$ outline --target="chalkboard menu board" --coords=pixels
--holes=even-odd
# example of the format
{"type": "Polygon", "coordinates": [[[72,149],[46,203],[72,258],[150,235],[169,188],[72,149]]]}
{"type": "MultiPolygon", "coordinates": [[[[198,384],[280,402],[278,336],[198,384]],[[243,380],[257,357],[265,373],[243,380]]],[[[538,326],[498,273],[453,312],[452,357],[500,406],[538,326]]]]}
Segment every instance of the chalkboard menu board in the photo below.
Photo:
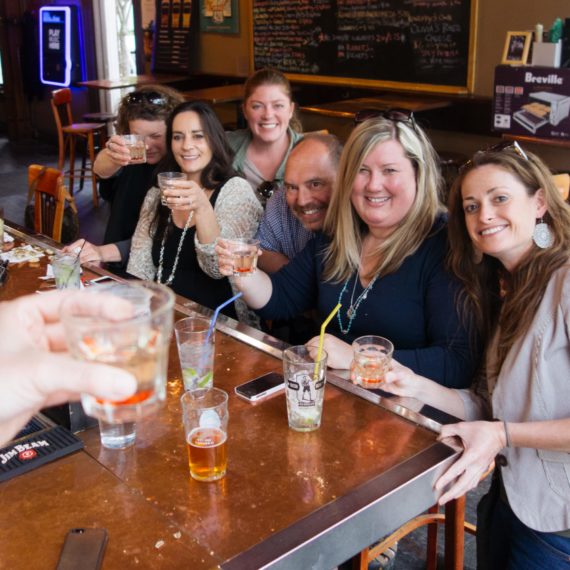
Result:
{"type": "Polygon", "coordinates": [[[253,0],[253,62],[255,68],[274,67],[286,73],[294,80],[327,83],[346,83],[348,79],[352,84],[366,86],[387,86],[455,93],[471,91],[473,80],[473,55],[475,42],[476,0],[253,0]]]}

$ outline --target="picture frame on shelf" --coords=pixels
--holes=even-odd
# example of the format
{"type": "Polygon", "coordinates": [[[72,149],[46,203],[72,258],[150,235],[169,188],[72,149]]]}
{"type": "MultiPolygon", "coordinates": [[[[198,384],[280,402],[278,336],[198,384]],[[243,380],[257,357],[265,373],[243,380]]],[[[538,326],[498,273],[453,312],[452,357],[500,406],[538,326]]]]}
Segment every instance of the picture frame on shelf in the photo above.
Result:
{"type": "Polygon", "coordinates": [[[533,31],[508,31],[507,34],[501,63],[509,65],[526,65],[528,60],[529,53],[533,35],[533,31]]]}

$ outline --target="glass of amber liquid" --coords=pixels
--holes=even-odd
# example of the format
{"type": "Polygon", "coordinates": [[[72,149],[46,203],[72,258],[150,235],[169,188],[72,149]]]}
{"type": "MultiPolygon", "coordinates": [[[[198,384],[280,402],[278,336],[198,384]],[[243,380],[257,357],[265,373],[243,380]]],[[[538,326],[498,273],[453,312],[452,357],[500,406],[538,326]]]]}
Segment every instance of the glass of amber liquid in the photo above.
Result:
{"type": "Polygon", "coordinates": [[[228,396],[226,392],[217,388],[185,392],[181,399],[184,427],[189,460],[190,476],[196,480],[201,481],[215,481],[225,477],[227,466],[227,435],[228,413],[228,396]]]}
{"type": "Polygon", "coordinates": [[[365,388],[379,388],[383,382],[386,373],[390,368],[391,361],[394,349],[393,343],[384,337],[370,335],[357,338],[352,344],[353,352],[353,360],[351,366],[351,378],[352,382],[365,388]]]}
{"type": "Polygon", "coordinates": [[[146,162],[146,152],[145,137],[141,135],[130,134],[126,134],[121,136],[130,153],[130,164],[141,164],[146,162]]]}
{"type": "Polygon", "coordinates": [[[253,274],[257,268],[258,252],[260,241],[255,239],[241,238],[226,239],[227,246],[231,249],[233,256],[233,272],[234,276],[247,276],[253,274]]]}
{"type": "Polygon", "coordinates": [[[62,316],[68,348],[74,358],[120,367],[133,374],[137,380],[137,393],[123,401],[103,400],[87,394],[80,396],[86,414],[111,424],[117,424],[136,421],[156,411],[165,402],[169,344],[173,325],[174,294],[169,287],[151,282],[138,281],[119,283],[87,289],[80,294],[117,296],[133,305],[133,314],[129,319],[117,320],[107,317],[80,314],[73,302],[63,303],[62,316]]]}

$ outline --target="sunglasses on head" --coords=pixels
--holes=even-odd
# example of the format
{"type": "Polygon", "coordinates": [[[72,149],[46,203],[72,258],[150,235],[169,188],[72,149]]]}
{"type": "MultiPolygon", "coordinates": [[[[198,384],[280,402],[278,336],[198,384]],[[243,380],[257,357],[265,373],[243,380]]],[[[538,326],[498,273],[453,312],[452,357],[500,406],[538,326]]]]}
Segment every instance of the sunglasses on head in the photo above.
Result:
{"type": "Polygon", "coordinates": [[[279,182],[275,181],[263,181],[257,188],[257,193],[264,198],[269,199],[279,187],[279,182]]]}
{"type": "Polygon", "coordinates": [[[126,100],[127,104],[140,104],[144,102],[149,103],[156,106],[161,105],[165,105],[167,102],[166,98],[158,92],[150,91],[140,91],[131,93],[126,96],[126,100]]]}
{"type": "MultiPolygon", "coordinates": [[[[490,146],[482,150],[477,151],[476,155],[480,153],[486,154],[491,153],[498,153],[508,151],[506,152],[512,151],[525,161],[529,160],[526,153],[519,143],[515,140],[516,141],[502,141],[496,144],[490,146]]],[[[471,158],[461,166],[459,170],[460,172],[471,167],[473,162],[471,158]]]]}
{"type": "Polygon", "coordinates": [[[397,108],[383,110],[375,109],[362,109],[355,114],[354,123],[357,125],[367,120],[375,118],[383,118],[395,122],[409,123],[415,131],[416,125],[412,110],[397,108]]]}

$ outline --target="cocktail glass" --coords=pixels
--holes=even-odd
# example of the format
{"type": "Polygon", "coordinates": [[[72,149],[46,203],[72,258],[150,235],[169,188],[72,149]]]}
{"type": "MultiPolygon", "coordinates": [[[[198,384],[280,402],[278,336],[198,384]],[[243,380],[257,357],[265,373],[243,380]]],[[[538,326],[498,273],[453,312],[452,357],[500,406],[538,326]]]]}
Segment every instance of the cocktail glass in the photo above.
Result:
{"type": "Polygon", "coordinates": [[[378,336],[370,335],[357,338],[352,344],[353,352],[353,360],[351,366],[351,379],[353,383],[360,385],[366,388],[378,388],[384,382],[385,374],[389,370],[394,349],[392,342],[385,338],[378,336]]]}
{"type": "Polygon", "coordinates": [[[75,358],[103,363],[125,369],[134,375],[138,383],[137,392],[124,401],[112,401],[100,399],[85,393],[80,398],[86,414],[109,423],[120,423],[136,421],[158,409],[165,401],[169,343],[172,332],[174,293],[166,286],[150,282],[138,281],[121,283],[86,289],[83,295],[104,294],[118,296],[134,304],[134,314],[130,319],[121,320],[81,314],[74,302],[64,302],[62,306],[62,318],[69,350],[75,358]]]}
{"type": "Polygon", "coordinates": [[[185,390],[205,389],[213,386],[213,369],[215,333],[208,335],[210,320],[203,317],[187,317],[176,322],[174,326],[184,386],[185,390]]]}
{"type": "Polygon", "coordinates": [[[259,240],[244,238],[226,239],[227,245],[232,252],[233,256],[233,264],[234,268],[233,272],[234,276],[247,276],[253,274],[257,270],[258,251],[260,243],[259,240]]]}
{"type": "Polygon", "coordinates": [[[179,172],[162,172],[157,175],[157,178],[161,196],[161,202],[163,206],[168,206],[168,199],[164,195],[164,190],[169,190],[176,189],[178,183],[181,181],[187,180],[186,174],[179,172]]]}

